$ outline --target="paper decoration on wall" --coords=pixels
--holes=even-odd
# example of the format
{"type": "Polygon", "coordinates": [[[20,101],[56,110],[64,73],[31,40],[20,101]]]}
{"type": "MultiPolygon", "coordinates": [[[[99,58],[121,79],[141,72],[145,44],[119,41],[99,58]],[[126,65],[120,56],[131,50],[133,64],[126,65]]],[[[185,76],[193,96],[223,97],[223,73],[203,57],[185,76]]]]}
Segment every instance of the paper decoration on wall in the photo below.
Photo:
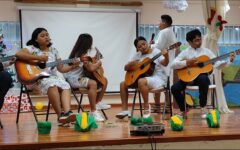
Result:
{"type": "Polygon", "coordinates": [[[218,19],[216,20],[220,21],[216,23],[217,28],[219,25],[219,30],[222,31],[223,29],[223,24],[226,24],[228,22],[224,20],[222,20],[222,16],[218,15],[218,19]]]}
{"type": "Polygon", "coordinates": [[[164,0],[163,3],[165,8],[174,9],[178,11],[178,12],[182,12],[186,10],[188,6],[188,4],[186,0],[164,0]]]}
{"type": "MultiPolygon", "coordinates": [[[[226,24],[228,22],[224,20],[223,20],[221,15],[217,15],[217,17],[215,25],[215,26],[220,28],[219,29],[221,32],[223,29],[223,24],[226,24]]],[[[215,16],[216,18],[216,10],[212,8],[211,11],[210,17],[207,19],[208,24],[211,25],[214,18],[215,16]]]]}

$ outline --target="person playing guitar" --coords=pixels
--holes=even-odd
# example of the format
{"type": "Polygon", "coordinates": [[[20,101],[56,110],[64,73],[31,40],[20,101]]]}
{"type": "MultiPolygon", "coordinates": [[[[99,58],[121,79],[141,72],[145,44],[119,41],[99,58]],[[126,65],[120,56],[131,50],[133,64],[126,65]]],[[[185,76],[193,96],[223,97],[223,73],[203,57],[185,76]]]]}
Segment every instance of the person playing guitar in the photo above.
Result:
{"type": "MultiPolygon", "coordinates": [[[[59,123],[64,124],[74,122],[76,118],[76,115],[72,113],[70,109],[71,99],[70,85],[63,79],[57,76],[57,71],[62,73],[67,72],[78,67],[79,67],[79,62],[75,61],[72,65],[59,65],[56,67],[50,68],[46,68],[45,71],[51,76],[38,80],[34,85],[30,85],[34,90],[35,88],[40,89],[42,94],[47,94],[50,102],[52,104],[53,108],[57,114],[59,123]]],[[[51,46],[52,44],[47,30],[43,28],[37,28],[33,31],[31,39],[27,42],[26,47],[16,53],[17,60],[16,64],[20,61],[28,63],[37,62],[35,63],[46,62],[52,62],[61,60],[58,53],[57,49],[51,46]]],[[[16,66],[16,70],[20,70],[22,68],[17,68],[17,64],[16,66]]]]}
{"type": "MultiPolygon", "coordinates": [[[[200,72],[198,76],[194,77],[191,80],[190,76],[195,74],[197,73],[197,69],[193,72],[192,69],[198,68],[199,71],[205,69],[204,64],[200,63],[200,59],[198,58],[202,58],[202,56],[215,60],[216,57],[212,51],[206,48],[202,48],[201,46],[202,42],[201,32],[199,30],[195,29],[196,30],[189,31],[186,36],[186,40],[187,40],[190,46],[189,48],[183,51],[176,57],[172,63],[172,68],[174,69],[178,69],[178,75],[183,75],[178,77],[181,79],[171,87],[171,91],[176,101],[179,106],[181,113],[182,117],[186,117],[184,100],[184,96],[182,92],[183,91],[185,90],[187,85],[190,84],[199,86],[199,94],[200,106],[202,109],[202,113],[201,117],[204,118],[206,117],[206,111],[205,107],[207,103],[207,99],[208,89],[210,84],[210,80],[208,76],[209,71],[206,71],[202,73],[200,72]],[[184,77],[184,73],[181,73],[185,71],[185,76],[189,76],[189,79],[184,77]]],[[[236,54],[234,53],[230,53],[230,59],[228,60],[216,61],[214,64],[214,68],[220,69],[230,64],[234,59],[236,54]]],[[[208,70],[209,64],[205,66],[208,70]]]]}
{"type": "Polygon", "coordinates": [[[104,118],[98,110],[111,108],[111,105],[105,104],[107,103],[102,102],[102,99],[106,90],[107,86],[107,80],[103,75],[103,70],[101,61],[98,59],[102,57],[101,56],[100,52],[96,49],[92,48],[92,46],[93,40],[91,35],[89,34],[80,34],[71,52],[69,58],[73,58],[78,57],[84,58],[80,64],[81,67],[64,74],[65,78],[66,78],[73,88],[87,88],[88,90],[88,96],[90,103],[91,108],[91,112],[94,117],[96,121],[102,121],[106,120],[104,118]],[[97,90],[98,86],[101,86],[101,91],[97,93],[97,90]]]}
{"type": "MultiPolygon", "coordinates": [[[[148,102],[148,97],[149,89],[158,88],[162,87],[162,86],[166,85],[167,81],[167,76],[165,71],[163,68],[168,65],[169,62],[168,57],[168,51],[164,48],[161,52],[161,56],[154,60],[155,66],[155,68],[152,75],[150,76],[145,77],[141,77],[136,81],[137,83],[135,88],[138,88],[144,100],[144,113],[143,117],[147,118],[151,115],[151,110],[150,106],[148,102]]],[[[126,72],[133,70],[135,70],[139,63],[146,58],[152,58],[158,54],[159,54],[160,50],[156,49],[151,49],[147,42],[145,38],[140,36],[140,37],[136,38],[134,42],[134,44],[137,49],[137,53],[130,59],[129,63],[126,64],[124,68],[126,72]]],[[[130,116],[130,112],[128,110],[128,90],[129,86],[126,84],[126,80],[120,83],[120,90],[122,105],[122,111],[116,115],[117,118],[122,119],[127,116],[130,116]]]]}

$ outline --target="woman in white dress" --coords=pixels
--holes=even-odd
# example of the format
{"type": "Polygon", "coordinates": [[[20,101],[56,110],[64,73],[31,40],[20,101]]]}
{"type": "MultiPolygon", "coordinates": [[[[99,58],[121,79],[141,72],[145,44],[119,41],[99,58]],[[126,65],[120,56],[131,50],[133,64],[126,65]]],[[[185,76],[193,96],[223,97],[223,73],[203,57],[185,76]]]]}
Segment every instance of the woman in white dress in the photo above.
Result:
{"type": "MultiPolygon", "coordinates": [[[[74,65],[58,65],[57,67],[51,68],[46,68],[46,72],[51,76],[40,80],[32,87],[40,89],[42,94],[47,94],[50,102],[52,104],[53,108],[57,114],[59,123],[63,123],[64,124],[66,123],[75,121],[75,116],[70,109],[70,99],[71,101],[70,92],[70,87],[68,83],[62,78],[58,76],[57,75],[57,71],[64,73],[76,68],[79,66],[79,63],[75,62],[74,65]]],[[[16,54],[17,58],[21,60],[26,61],[32,60],[40,62],[52,62],[56,61],[61,60],[58,53],[57,49],[51,47],[52,44],[48,33],[46,29],[42,28],[38,28],[34,30],[32,34],[32,38],[27,42],[26,47],[21,50],[16,54]]]]}

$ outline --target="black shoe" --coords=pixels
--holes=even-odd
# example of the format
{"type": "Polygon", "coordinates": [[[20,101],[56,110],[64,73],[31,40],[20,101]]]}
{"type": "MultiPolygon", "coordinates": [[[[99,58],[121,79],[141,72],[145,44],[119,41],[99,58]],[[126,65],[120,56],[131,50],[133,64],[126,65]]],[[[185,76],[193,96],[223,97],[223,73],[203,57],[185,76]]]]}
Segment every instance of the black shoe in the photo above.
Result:
{"type": "Polygon", "coordinates": [[[75,114],[71,111],[67,111],[69,112],[62,114],[64,115],[59,118],[59,123],[65,124],[73,122],[77,121],[76,120],[76,114],[75,114]]]}

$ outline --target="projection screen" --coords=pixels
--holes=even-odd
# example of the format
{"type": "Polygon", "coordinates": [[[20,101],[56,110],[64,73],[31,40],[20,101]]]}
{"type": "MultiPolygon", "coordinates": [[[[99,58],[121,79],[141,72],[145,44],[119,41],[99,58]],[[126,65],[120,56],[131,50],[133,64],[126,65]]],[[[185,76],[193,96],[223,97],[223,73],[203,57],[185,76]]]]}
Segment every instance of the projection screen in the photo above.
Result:
{"type": "Polygon", "coordinates": [[[23,48],[28,40],[29,40],[34,29],[38,27],[43,27],[47,29],[53,42],[53,46],[57,48],[59,52],[62,59],[67,59],[78,37],[82,33],[88,33],[92,35],[93,39],[93,47],[96,47],[100,50],[104,57],[102,61],[105,72],[105,75],[108,80],[108,85],[107,92],[119,92],[119,86],[120,82],[124,80],[124,66],[136,50],[133,44],[135,37],[136,39],[137,25],[137,13],[135,10],[125,9],[114,10],[112,9],[97,9],[63,8],[57,8],[47,7],[43,8],[37,7],[25,7],[21,6],[23,7],[19,7],[21,24],[22,42],[23,48]]]}

